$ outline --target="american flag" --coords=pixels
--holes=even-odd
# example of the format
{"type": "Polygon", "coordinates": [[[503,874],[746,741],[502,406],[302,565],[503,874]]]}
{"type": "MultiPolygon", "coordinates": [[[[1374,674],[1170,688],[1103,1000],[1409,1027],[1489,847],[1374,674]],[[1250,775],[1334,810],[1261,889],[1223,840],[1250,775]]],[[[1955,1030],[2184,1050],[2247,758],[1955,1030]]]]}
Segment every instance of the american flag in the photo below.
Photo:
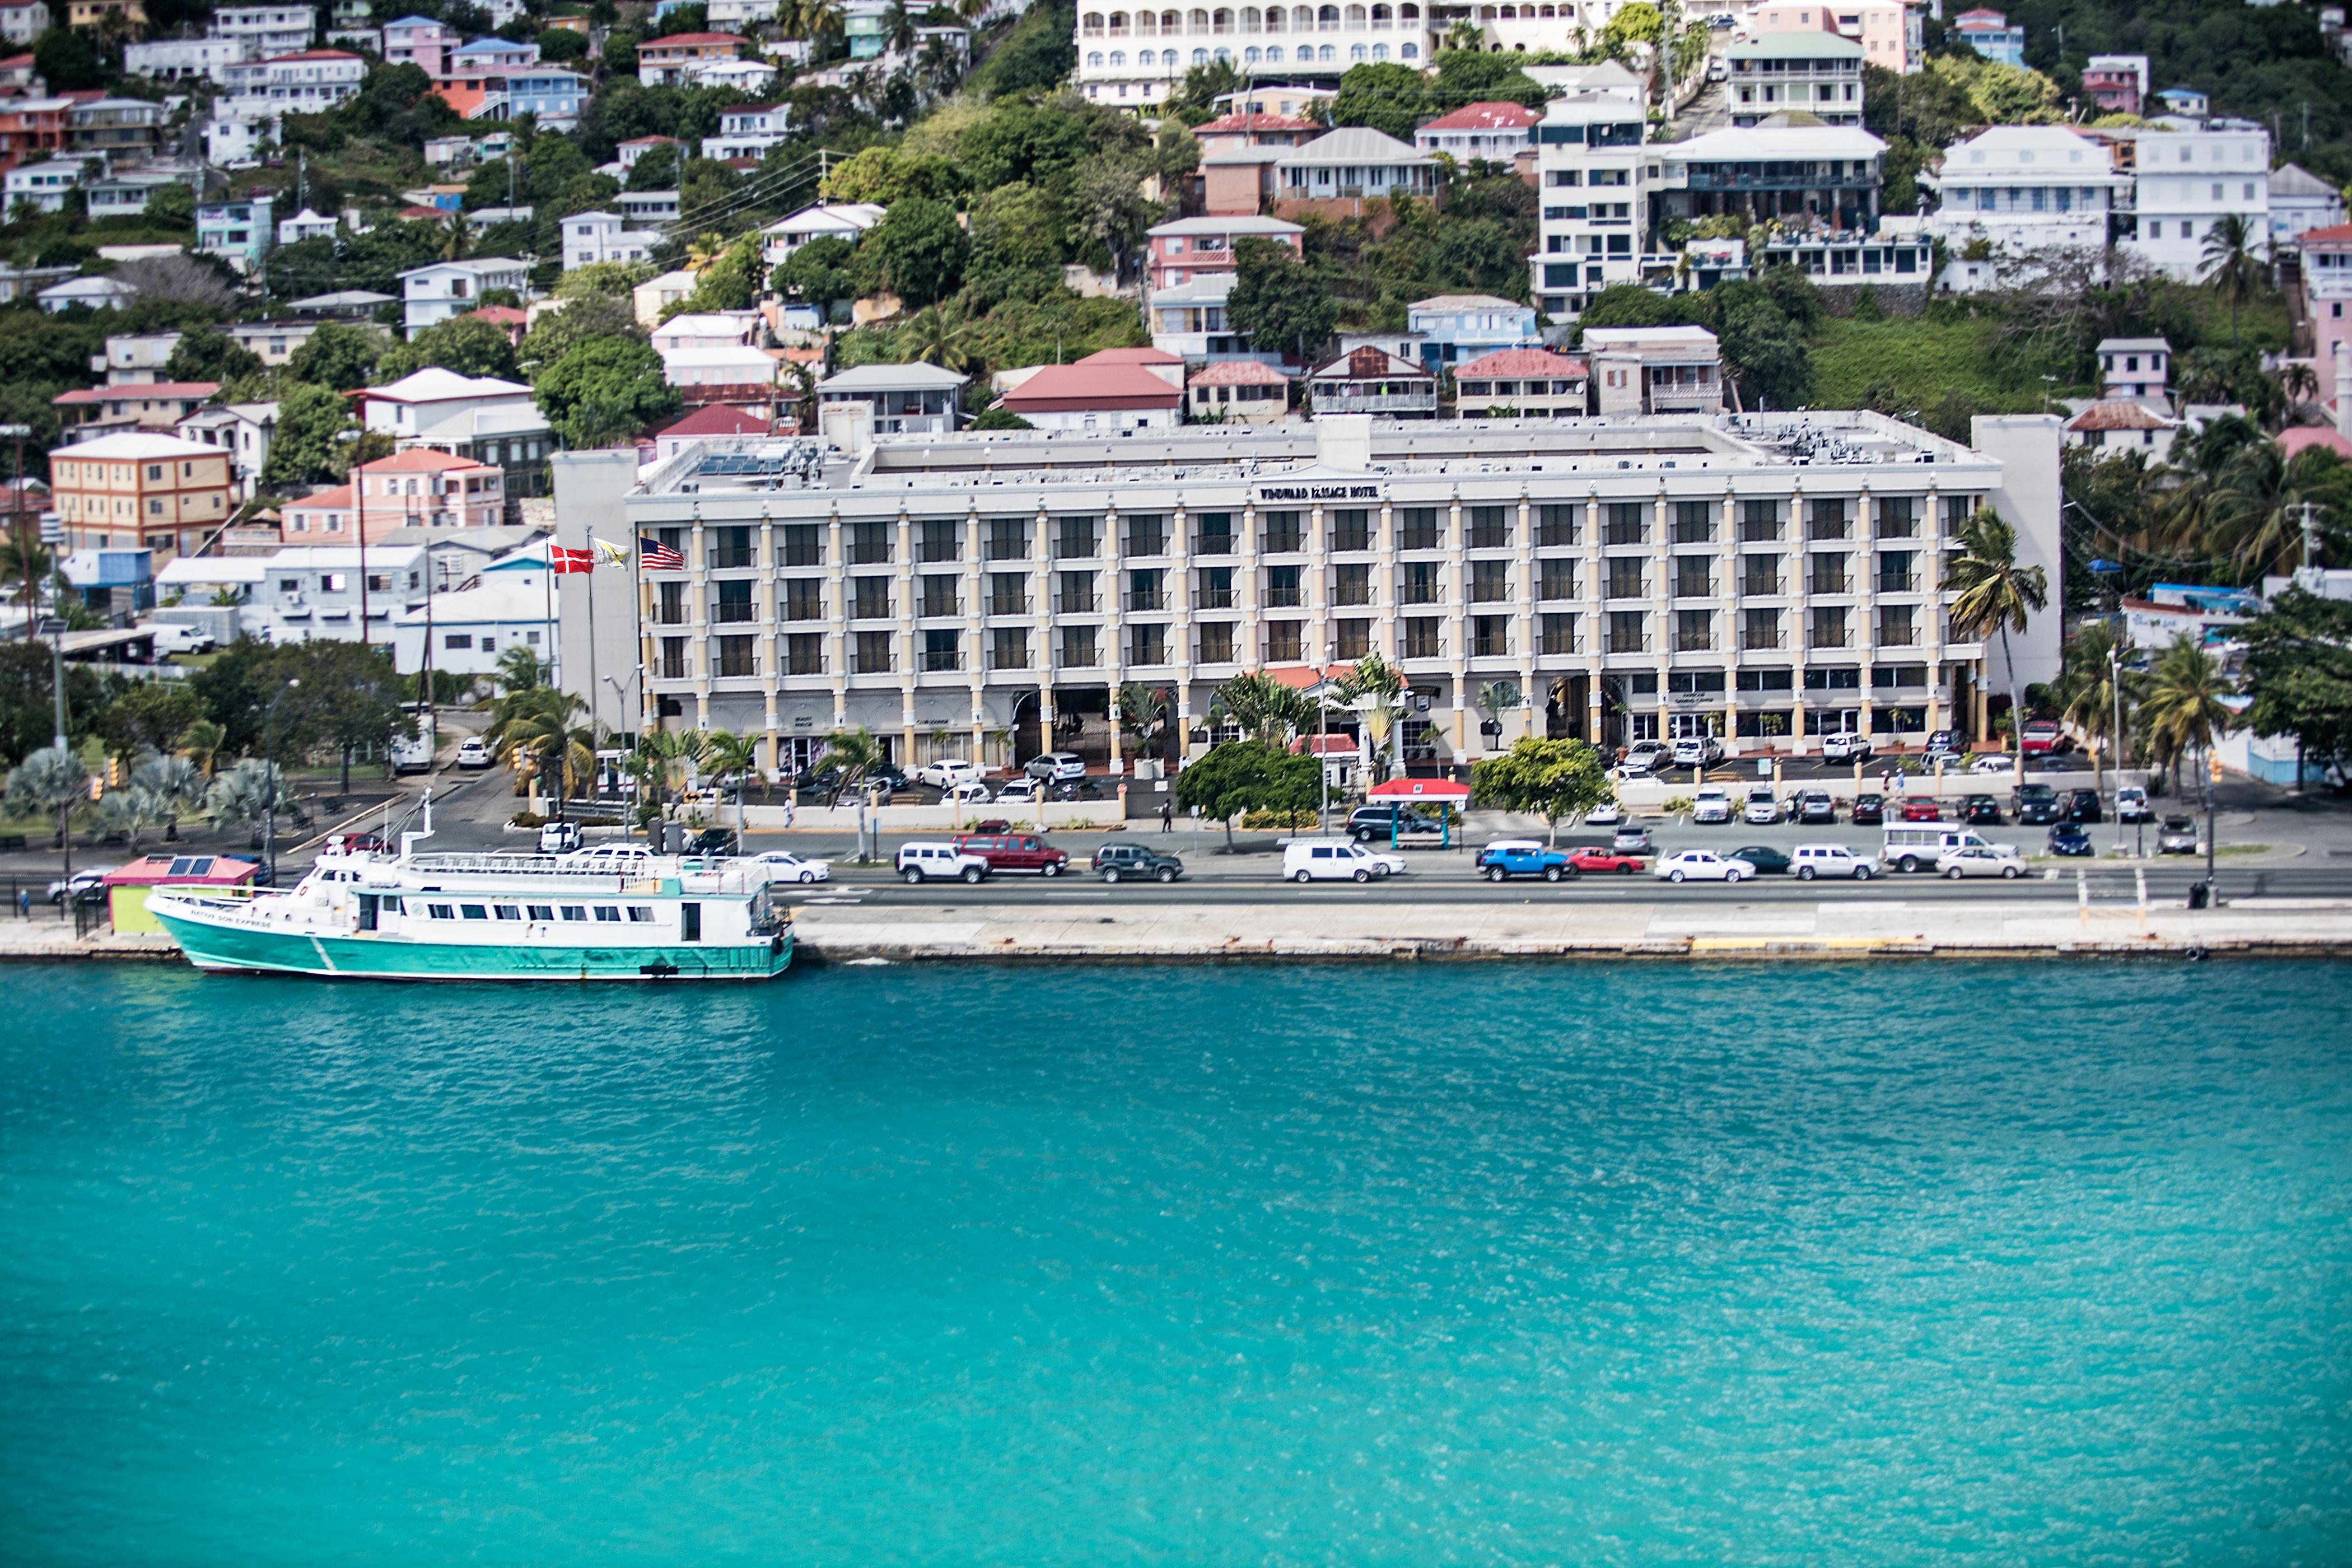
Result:
{"type": "Polygon", "coordinates": [[[684,570],[684,561],[681,552],[674,548],[651,541],[641,541],[641,560],[646,570],[684,570]]]}

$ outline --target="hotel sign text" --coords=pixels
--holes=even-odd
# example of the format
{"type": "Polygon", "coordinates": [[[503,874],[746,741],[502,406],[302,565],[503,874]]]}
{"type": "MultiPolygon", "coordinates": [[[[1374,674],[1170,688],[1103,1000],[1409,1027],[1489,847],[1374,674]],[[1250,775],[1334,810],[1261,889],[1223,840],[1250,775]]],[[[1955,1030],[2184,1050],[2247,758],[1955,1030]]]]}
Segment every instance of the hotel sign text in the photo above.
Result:
{"type": "Polygon", "coordinates": [[[1376,481],[1368,482],[1276,484],[1256,486],[1255,501],[1261,505],[1318,501],[1379,501],[1383,499],[1381,483],[1376,481]]]}

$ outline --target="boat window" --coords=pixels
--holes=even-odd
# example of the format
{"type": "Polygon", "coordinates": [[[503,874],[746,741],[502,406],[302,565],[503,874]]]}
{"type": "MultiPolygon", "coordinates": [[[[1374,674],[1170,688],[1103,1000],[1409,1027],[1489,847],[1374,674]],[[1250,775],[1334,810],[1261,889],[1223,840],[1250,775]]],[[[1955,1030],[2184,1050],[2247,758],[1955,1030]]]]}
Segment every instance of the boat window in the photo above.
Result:
{"type": "Polygon", "coordinates": [[[535,921],[552,921],[555,918],[553,906],[531,905],[528,907],[530,918],[535,921]]]}
{"type": "Polygon", "coordinates": [[[515,905],[499,904],[495,906],[496,918],[502,921],[520,921],[523,919],[522,907],[515,905]]]}
{"type": "Polygon", "coordinates": [[[654,918],[653,909],[647,906],[627,906],[628,919],[633,923],[650,923],[654,918]]]}
{"type": "Polygon", "coordinates": [[[585,921],[588,918],[586,906],[562,906],[562,919],[568,921],[585,921]]]}
{"type": "Polygon", "coordinates": [[[595,906],[595,919],[601,922],[618,922],[621,917],[618,909],[613,906],[595,906]]]}
{"type": "Polygon", "coordinates": [[[488,907],[484,905],[467,903],[460,906],[463,918],[467,920],[488,920],[489,916],[488,907]]]}
{"type": "Polygon", "coordinates": [[[430,918],[443,920],[449,920],[457,918],[455,909],[453,905],[435,903],[427,906],[430,918]]]}

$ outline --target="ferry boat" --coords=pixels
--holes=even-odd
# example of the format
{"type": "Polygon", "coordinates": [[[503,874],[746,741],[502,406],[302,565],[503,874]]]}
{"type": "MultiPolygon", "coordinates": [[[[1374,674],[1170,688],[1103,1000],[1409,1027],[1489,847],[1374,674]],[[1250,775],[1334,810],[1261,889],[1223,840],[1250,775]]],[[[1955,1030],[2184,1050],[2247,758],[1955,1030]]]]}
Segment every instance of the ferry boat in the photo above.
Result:
{"type": "Polygon", "coordinates": [[[789,918],[772,904],[763,875],[740,862],[656,855],[617,862],[609,857],[415,852],[415,841],[430,836],[428,815],[425,833],[403,834],[399,855],[325,853],[292,889],[230,898],[195,889],[158,889],[146,906],[200,970],[408,980],[759,980],[781,973],[791,963],[793,942],[789,918]]]}

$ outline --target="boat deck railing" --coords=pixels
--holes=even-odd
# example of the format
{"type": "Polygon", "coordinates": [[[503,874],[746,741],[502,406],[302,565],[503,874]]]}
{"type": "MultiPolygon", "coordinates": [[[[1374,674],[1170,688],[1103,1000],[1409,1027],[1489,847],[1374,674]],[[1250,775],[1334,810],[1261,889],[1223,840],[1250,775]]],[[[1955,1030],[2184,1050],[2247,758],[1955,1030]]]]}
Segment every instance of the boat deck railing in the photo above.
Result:
{"type": "Polygon", "coordinates": [[[726,860],[709,860],[697,857],[659,856],[638,858],[582,858],[551,855],[450,852],[415,855],[396,863],[408,872],[433,875],[462,874],[541,877],[586,879],[600,879],[620,884],[637,884],[677,877],[683,891],[712,893],[752,892],[764,884],[764,879],[750,876],[726,860]]]}

